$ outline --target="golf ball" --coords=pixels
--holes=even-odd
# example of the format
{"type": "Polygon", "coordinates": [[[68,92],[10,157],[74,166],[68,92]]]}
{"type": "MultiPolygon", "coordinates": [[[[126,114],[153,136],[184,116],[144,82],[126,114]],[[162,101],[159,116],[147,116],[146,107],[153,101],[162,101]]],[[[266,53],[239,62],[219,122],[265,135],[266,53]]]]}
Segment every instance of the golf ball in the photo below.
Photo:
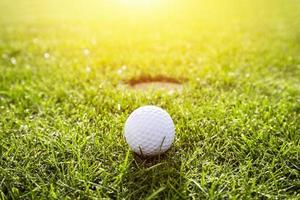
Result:
{"type": "Polygon", "coordinates": [[[151,156],[155,155],[160,154],[168,150],[172,144],[175,136],[175,127],[172,119],[166,111],[156,106],[147,105],[139,108],[133,111],[128,118],[125,124],[125,128],[124,133],[126,141],[134,152],[140,155],[147,156],[151,156]]]}

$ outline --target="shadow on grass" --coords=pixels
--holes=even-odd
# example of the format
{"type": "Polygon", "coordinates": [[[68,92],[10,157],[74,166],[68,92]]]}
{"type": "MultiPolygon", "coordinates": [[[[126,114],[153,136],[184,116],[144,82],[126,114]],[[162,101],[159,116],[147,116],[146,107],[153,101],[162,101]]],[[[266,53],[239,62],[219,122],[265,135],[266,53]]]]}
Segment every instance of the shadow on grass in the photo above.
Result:
{"type": "Polygon", "coordinates": [[[173,197],[177,193],[178,198],[184,198],[180,191],[181,186],[185,180],[181,178],[180,171],[181,163],[179,158],[176,156],[175,151],[170,150],[164,154],[158,156],[152,157],[142,157],[136,154],[133,155],[133,160],[130,165],[126,174],[122,182],[123,191],[127,189],[125,199],[136,199],[153,198],[157,199],[171,195],[173,197]]]}

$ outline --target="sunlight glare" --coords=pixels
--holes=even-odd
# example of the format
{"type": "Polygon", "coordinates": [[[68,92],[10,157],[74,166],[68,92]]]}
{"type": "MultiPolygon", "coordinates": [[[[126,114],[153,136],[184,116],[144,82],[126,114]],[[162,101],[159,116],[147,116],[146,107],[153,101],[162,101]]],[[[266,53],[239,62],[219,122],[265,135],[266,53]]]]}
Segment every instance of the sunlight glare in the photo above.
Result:
{"type": "Polygon", "coordinates": [[[119,0],[121,5],[128,8],[137,9],[143,9],[147,8],[147,9],[155,7],[159,5],[162,0],[119,0]]]}

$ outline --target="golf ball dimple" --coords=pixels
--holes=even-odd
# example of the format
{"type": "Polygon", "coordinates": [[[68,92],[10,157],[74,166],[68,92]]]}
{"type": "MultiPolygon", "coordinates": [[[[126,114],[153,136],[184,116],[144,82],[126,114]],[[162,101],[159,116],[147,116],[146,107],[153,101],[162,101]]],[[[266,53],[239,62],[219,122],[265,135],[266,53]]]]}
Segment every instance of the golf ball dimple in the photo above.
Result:
{"type": "Polygon", "coordinates": [[[134,152],[140,155],[149,156],[160,154],[168,150],[172,144],[175,136],[175,127],[172,119],[166,111],[156,106],[147,105],[139,108],[133,111],[128,118],[125,124],[125,128],[124,133],[126,141],[134,152]]]}

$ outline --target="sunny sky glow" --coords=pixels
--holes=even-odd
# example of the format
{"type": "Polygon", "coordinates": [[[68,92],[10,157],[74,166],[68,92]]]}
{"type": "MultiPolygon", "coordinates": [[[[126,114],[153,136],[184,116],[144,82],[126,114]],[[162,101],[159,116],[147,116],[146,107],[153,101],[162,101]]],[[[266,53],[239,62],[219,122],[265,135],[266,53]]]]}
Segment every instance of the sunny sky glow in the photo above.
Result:
{"type": "Polygon", "coordinates": [[[162,0],[119,0],[121,5],[128,8],[135,9],[151,9],[155,7],[160,6],[162,2],[162,0]]]}

